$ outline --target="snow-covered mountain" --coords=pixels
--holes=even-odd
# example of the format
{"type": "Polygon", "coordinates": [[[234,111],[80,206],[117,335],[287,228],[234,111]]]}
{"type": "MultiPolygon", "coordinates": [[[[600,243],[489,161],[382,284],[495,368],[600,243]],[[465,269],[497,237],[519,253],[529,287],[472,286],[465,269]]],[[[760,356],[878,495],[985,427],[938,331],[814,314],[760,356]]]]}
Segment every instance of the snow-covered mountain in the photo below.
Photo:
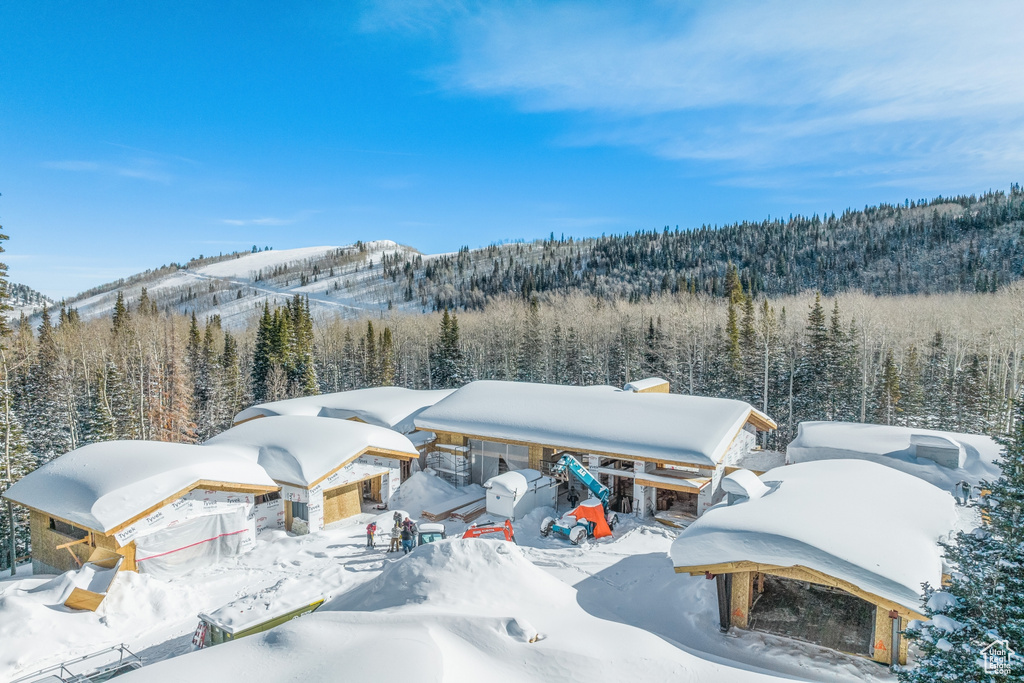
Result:
{"type": "Polygon", "coordinates": [[[17,283],[8,283],[8,304],[13,308],[6,312],[6,318],[13,320],[18,320],[22,314],[31,316],[41,311],[44,304],[52,307],[56,304],[43,294],[25,285],[17,283]]]}
{"type": "Polygon", "coordinates": [[[355,317],[388,308],[420,309],[420,300],[405,301],[401,290],[406,281],[394,281],[383,274],[383,262],[419,262],[426,258],[413,249],[387,240],[343,246],[318,246],[284,250],[269,250],[196,260],[183,267],[171,266],[102,287],[67,301],[85,320],[111,314],[120,291],[131,309],[136,307],[144,289],[160,310],[172,310],[184,313],[194,312],[201,317],[218,314],[227,327],[242,327],[262,309],[263,303],[282,304],[295,293],[307,297],[313,314],[326,313],[355,317]]]}

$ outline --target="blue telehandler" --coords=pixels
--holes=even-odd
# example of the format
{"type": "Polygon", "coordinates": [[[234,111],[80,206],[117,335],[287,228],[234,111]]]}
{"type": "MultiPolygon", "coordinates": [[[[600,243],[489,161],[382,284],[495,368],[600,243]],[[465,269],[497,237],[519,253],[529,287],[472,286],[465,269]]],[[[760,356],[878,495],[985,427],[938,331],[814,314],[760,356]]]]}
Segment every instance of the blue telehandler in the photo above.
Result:
{"type": "Polygon", "coordinates": [[[586,501],[558,519],[548,517],[543,520],[541,526],[541,535],[546,537],[553,532],[566,537],[575,545],[590,537],[609,535],[618,523],[617,514],[609,511],[610,490],[595,477],[573,455],[566,453],[551,468],[552,476],[566,476],[569,472],[590,491],[592,500],[586,501]],[[596,510],[598,501],[600,505],[600,511],[596,510]]]}

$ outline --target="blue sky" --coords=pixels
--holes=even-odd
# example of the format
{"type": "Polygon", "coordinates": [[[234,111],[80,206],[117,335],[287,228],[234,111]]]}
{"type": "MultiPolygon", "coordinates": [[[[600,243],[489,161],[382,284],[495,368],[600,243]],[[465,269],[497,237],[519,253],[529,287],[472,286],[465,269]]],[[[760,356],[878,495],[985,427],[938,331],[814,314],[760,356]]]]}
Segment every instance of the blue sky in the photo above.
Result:
{"type": "Polygon", "coordinates": [[[597,2],[153,2],[3,3],[0,9],[0,221],[12,239],[6,244],[11,277],[57,298],[167,262],[259,244],[283,248],[389,238],[429,252],[565,233],[580,236],[818,212],[946,194],[975,193],[1021,181],[1024,158],[1024,2],[997,2],[597,2]]]}

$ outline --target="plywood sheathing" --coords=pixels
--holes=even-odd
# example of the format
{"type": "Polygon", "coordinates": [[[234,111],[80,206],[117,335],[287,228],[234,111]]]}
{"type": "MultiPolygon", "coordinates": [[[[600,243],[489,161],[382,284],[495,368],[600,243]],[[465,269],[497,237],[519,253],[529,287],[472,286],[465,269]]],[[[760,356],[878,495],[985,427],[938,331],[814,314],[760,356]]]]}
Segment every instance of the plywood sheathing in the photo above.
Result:
{"type": "Polygon", "coordinates": [[[336,521],[350,517],[361,512],[361,497],[362,483],[353,483],[329,490],[324,492],[324,525],[329,524],[336,521]]]}

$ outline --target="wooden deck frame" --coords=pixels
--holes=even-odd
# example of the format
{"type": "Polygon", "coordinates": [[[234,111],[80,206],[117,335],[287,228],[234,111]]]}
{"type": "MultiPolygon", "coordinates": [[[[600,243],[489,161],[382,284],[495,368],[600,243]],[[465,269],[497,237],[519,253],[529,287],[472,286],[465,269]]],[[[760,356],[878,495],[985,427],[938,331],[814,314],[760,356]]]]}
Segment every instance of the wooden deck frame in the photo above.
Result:
{"type": "Polygon", "coordinates": [[[687,573],[693,576],[703,576],[709,573],[713,575],[746,572],[758,572],[840,589],[888,611],[897,611],[902,618],[923,620],[927,618],[921,613],[882,597],[864,590],[849,582],[801,565],[795,565],[787,567],[748,561],[739,561],[706,565],[675,567],[675,573],[687,573]]]}

